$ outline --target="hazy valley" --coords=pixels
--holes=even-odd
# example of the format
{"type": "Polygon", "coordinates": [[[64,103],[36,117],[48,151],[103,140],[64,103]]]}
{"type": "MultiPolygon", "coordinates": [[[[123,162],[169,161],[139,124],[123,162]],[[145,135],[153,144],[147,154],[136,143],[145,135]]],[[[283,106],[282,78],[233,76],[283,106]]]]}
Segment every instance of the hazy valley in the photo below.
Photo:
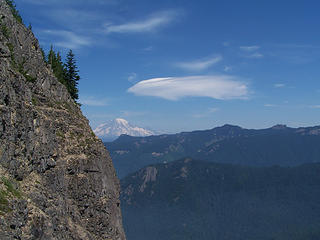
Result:
{"type": "Polygon", "coordinates": [[[175,134],[144,137],[134,137],[123,135],[114,141],[105,144],[109,151],[113,160],[119,177],[122,178],[131,173],[143,167],[151,164],[169,162],[186,157],[213,162],[226,163],[253,166],[270,166],[274,165],[287,166],[294,166],[307,163],[319,162],[320,150],[319,146],[320,140],[320,127],[291,128],[281,125],[277,125],[267,129],[256,130],[244,129],[238,126],[224,125],[224,126],[202,131],[186,132],[175,134]]]}
{"type": "Polygon", "coordinates": [[[314,240],[320,237],[320,205],[318,200],[320,196],[320,163],[307,164],[296,167],[268,167],[260,168],[205,162],[187,158],[165,164],[151,165],[121,180],[122,194],[121,194],[123,221],[128,239],[152,239],[156,240],[167,239],[209,239],[242,240],[254,239],[269,240],[314,240]]]}
{"type": "Polygon", "coordinates": [[[277,125],[268,129],[252,130],[230,125],[225,125],[210,130],[178,133],[178,134],[141,137],[121,136],[113,142],[105,143],[113,159],[116,170],[121,178],[121,201],[124,226],[128,239],[222,239],[243,240],[250,239],[273,240],[291,240],[318,239],[320,235],[319,226],[320,206],[318,202],[319,194],[320,127],[290,128],[283,125],[277,125]]]}

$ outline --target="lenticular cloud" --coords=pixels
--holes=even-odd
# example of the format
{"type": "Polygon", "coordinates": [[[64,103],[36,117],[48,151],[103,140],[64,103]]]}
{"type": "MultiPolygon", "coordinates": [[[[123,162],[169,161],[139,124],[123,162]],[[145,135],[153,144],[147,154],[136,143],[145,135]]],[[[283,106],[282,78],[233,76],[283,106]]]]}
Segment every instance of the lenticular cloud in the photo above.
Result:
{"type": "Polygon", "coordinates": [[[141,81],[128,89],[128,92],[141,96],[151,96],[163,98],[169,100],[177,100],[186,97],[207,97],[220,100],[237,99],[248,99],[248,85],[234,77],[225,75],[217,76],[198,76],[178,77],[156,78],[141,81]]]}

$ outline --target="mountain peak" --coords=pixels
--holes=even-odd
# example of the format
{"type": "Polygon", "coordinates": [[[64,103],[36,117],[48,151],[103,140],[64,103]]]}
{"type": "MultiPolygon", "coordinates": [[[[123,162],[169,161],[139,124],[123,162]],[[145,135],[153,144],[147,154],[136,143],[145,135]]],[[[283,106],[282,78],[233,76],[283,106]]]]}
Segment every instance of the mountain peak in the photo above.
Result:
{"type": "Polygon", "coordinates": [[[287,127],[287,125],[282,124],[279,124],[272,126],[271,129],[280,130],[288,128],[287,127]]]}
{"type": "Polygon", "coordinates": [[[120,118],[116,118],[116,119],[109,121],[98,126],[94,131],[97,136],[101,138],[105,141],[112,141],[124,134],[124,135],[135,136],[147,136],[154,135],[154,132],[150,130],[140,127],[131,125],[127,120],[120,118]]]}
{"type": "Polygon", "coordinates": [[[234,125],[228,124],[223,125],[221,128],[229,129],[238,128],[236,129],[241,129],[241,127],[234,125]]]}
{"type": "Polygon", "coordinates": [[[127,120],[120,118],[116,118],[114,121],[120,124],[128,125],[129,124],[127,120]]]}
{"type": "Polygon", "coordinates": [[[235,134],[233,133],[238,132],[242,130],[244,130],[240,127],[235,125],[228,124],[225,124],[225,125],[211,129],[215,132],[218,132],[220,134],[235,134]]]}

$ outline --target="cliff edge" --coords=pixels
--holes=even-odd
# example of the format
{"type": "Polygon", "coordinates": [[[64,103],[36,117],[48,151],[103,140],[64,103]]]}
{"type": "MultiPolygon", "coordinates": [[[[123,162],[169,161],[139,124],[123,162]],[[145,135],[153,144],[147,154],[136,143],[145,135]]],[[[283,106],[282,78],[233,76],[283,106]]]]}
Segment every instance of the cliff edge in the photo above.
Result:
{"type": "Polygon", "coordinates": [[[95,136],[77,104],[73,101],[65,87],[55,78],[51,70],[44,61],[38,42],[33,33],[17,20],[5,0],[0,0],[0,178],[0,239],[101,239],[124,240],[125,236],[123,232],[119,196],[120,186],[113,167],[112,161],[102,142],[95,136]]]}

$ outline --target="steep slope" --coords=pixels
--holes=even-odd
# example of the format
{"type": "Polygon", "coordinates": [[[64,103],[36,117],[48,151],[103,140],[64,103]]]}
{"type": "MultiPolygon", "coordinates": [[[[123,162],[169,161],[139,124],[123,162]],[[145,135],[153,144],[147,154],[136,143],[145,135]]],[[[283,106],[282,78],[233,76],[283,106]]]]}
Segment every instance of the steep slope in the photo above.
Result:
{"type": "Polygon", "coordinates": [[[310,240],[320,239],[320,205],[319,201],[320,193],[320,163],[308,164],[296,167],[278,167],[258,168],[206,162],[188,159],[178,160],[167,164],[151,165],[121,180],[122,192],[121,196],[124,225],[128,239],[135,240],[151,239],[156,240],[220,239],[229,240],[310,240]]]}
{"type": "Polygon", "coordinates": [[[105,123],[98,126],[94,131],[96,135],[105,141],[112,141],[119,137],[119,136],[123,134],[133,136],[149,136],[155,134],[151,131],[140,127],[134,126],[133,126],[127,121],[125,119],[117,118],[117,119],[109,121],[105,123]]]}
{"type": "Polygon", "coordinates": [[[0,239],[112,239],[116,240],[125,239],[122,227],[119,199],[119,183],[115,173],[111,159],[102,143],[94,134],[88,125],[88,121],[82,114],[77,104],[72,100],[64,86],[57,81],[49,67],[45,66],[38,42],[31,31],[18,22],[7,5],[5,0],[0,0],[0,19],[1,23],[0,40],[0,173],[0,239]]]}
{"type": "Polygon", "coordinates": [[[209,130],[189,132],[185,132],[177,134],[145,137],[137,137],[123,136],[111,143],[105,143],[109,150],[119,177],[121,178],[141,168],[150,164],[168,162],[176,160],[185,157],[191,157],[197,159],[217,162],[256,166],[268,166],[275,165],[292,166],[310,162],[319,162],[320,158],[320,127],[300,128],[291,128],[281,125],[277,125],[271,128],[259,130],[252,130],[230,125],[227,125],[209,130]]]}

